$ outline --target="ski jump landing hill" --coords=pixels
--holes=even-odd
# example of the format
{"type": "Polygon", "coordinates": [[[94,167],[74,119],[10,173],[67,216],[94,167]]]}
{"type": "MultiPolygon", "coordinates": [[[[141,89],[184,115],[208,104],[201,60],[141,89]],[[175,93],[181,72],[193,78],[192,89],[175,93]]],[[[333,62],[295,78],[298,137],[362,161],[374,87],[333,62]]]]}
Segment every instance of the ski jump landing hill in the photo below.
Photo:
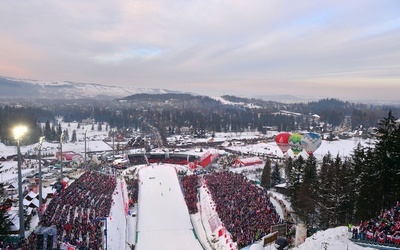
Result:
{"type": "Polygon", "coordinates": [[[180,187],[175,168],[170,165],[151,165],[140,168],[139,173],[139,193],[138,214],[136,245],[135,250],[159,249],[168,250],[203,249],[200,244],[193,228],[185,201],[180,187]]]}

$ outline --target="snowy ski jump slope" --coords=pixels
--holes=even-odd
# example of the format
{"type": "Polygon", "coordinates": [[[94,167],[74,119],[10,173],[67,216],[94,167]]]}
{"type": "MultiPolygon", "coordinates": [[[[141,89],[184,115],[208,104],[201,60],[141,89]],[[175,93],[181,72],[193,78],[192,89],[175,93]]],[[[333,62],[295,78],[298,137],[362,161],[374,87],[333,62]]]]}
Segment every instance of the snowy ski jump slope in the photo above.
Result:
{"type": "Polygon", "coordinates": [[[176,250],[180,249],[184,250],[188,249],[199,250],[203,249],[200,244],[193,229],[187,207],[180,187],[175,168],[170,165],[154,165],[142,167],[139,171],[139,196],[137,234],[137,244],[135,250],[161,249],[165,250],[172,249],[176,250]]]}

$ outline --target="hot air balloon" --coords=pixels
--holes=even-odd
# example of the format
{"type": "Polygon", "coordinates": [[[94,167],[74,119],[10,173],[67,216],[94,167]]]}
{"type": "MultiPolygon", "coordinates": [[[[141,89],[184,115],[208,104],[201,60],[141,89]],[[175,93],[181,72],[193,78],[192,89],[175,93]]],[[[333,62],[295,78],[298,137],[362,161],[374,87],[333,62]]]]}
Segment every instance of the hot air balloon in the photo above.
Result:
{"type": "Polygon", "coordinates": [[[322,142],[321,136],[318,134],[310,132],[311,133],[307,133],[302,136],[301,143],[303,147],[309,155],[312,155],[320,146],[322,142]]]}
{"type": "Polygon", "coordinates": [[[289,144],[288,143],[290,135],[291,134],[287,132],[283,132],[276,135],[275,140],[276,143],[278,147],[279,147],[283,154],[285,154],[290,148],[289,144]]]}
{"type": "Polygon", "coordinates": [[[295,134],[290,135],[288,143],[289,143],[290,147],[294,154],[295,155],[296,155],[301,152],[303,148],[301,143],[302,135],[298,133],[293,133],[295,134]]]}

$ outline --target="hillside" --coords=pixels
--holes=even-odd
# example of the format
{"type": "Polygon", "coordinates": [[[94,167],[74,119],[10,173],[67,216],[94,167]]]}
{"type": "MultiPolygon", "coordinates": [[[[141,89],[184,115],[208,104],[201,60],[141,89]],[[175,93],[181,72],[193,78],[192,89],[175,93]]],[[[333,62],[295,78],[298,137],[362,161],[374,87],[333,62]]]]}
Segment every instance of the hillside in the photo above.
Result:
{"type": "Polygon", "coordinates": [[[158,94],[171,93],[180,93],[179,91],[175,91],[164,89],[138,88],[132,87],[127,87],[113,86],[94,83],[79,83],[67,81],[60,82],[50,81],[42,81],[27,79],[19,79],[3,77],[0,76],[0,98],[19,98],[42,99],[73,99],[100,98],[113,99],[135,94],[140,93],[158,94]]]}

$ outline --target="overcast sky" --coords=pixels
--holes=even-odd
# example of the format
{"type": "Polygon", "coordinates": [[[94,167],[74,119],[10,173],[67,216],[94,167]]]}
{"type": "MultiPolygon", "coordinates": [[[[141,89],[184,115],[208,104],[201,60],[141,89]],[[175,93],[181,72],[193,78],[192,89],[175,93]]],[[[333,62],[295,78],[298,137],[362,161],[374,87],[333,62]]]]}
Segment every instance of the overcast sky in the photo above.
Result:
{"type": "Polygon", "coordinates": [[[346,99],[369,99],[398,100],[400,91],[400,0],[344,0],[304,0],[300,1],[288,0],[114,0],[23,1],[5,0],[0,2],[0,76],[45,80],[85,82],[121,86],[133,86],[139,88],[163,88],[207,95],[219,95],[228,94],[246,96],[290,94],[301,96],[316,96],[346,99]]]}

